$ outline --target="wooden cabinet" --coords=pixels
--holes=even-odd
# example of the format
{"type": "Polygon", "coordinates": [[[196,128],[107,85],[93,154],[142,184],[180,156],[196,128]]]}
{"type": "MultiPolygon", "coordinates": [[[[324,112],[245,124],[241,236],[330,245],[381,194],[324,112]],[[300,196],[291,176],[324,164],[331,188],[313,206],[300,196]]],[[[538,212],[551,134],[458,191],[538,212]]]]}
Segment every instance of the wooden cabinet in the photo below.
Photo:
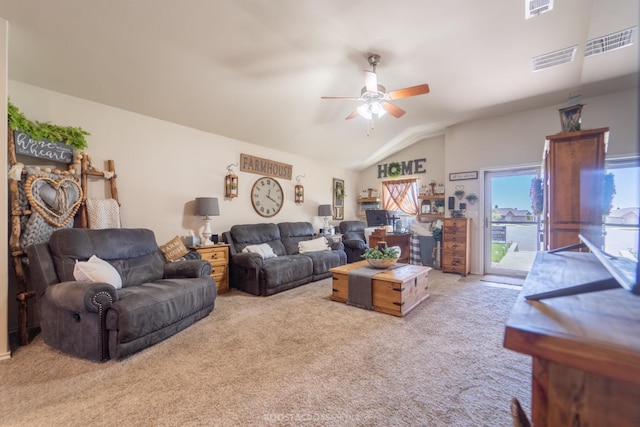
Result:
{"type": "Polygon", "coordinates": [[[524,296],[578,285],[597,280],[610,279],[610,275],[591,253],[563,252],[561,256],[539,251],[536,259],[506,323],[504,339],[504,347],[533,357],[531,394],[532,423],[537,427],[554,426],[640,426],[640,335],[637,328],[640,323],[640,299],[622,288],[538,301],[527,301],[524,296]]]}
{"type": "Polygon", "coordinates": [[[212,272],[211,276],[215,279],[218,293],[221,294],[227,292],[229,288],[228,272],[229,268],[229,244],[215,244],[217,245],[195,247],[195,250],[201,255],[202,259],[209,261],[212,267],[212,272]]]}
{"type": "Polygon", "coordinates": [[[420,210],[417,216],[417,220],[422,223],[426,222],[430,222],[439,219],[444,219],[444,215],[445,199],[444,194],[440,195],[422,195],[418,196],[420,204],[420,210]],[[440,213],[438,212],[438,208],[437,204],[442,206],[442,212],[440,213]]]}
{"type": "Polygon", "coordinates": [[[442,262],[442,271],[463,274],[465,277],[470,271],[470,258],[469,254],[470,248],[470,231],[471,220],[468,218],[446,218],[444,221],[443,232],[441,264],[442,262]]]}
{"type": "Polygon", "coordinates": [[[373,248],[377,247],[378,243],[381,241],[385,241],[388,247],[395,246],[400,246],[401,252],[398,262],[403,263],[409,263],[410,257],[410,234],[386,234],[386,237],[379,237],[373,235],[369,236],[369,247],[373,248]]]}
{"type": "Polygon", "coordinates": [[[579,243],[578,234],[582,234],[600,248],[603,242],[602,217],[602,199],[604,179],[604,161],[609,128],[591,130],[548,136],[545,148],[544,184],[545,204],[544,220],[545,234],[545,249],[549,250],[579,243]]]}

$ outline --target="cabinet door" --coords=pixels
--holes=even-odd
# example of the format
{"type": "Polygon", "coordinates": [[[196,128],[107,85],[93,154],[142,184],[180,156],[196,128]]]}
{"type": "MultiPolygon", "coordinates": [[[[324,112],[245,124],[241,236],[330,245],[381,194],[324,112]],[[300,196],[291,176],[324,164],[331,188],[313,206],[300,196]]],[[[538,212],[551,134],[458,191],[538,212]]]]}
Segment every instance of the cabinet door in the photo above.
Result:
{"type": "Polygon", "coordinates": [[[605,131],[578,132],[551,137],[547,159],[545,190],[547,215],[547,250],[578,243],[578,234],[582,234],[598,245],[602,245],[602,195],[604,175],[604,158],[605,154],[604,143],[605,131]]]}

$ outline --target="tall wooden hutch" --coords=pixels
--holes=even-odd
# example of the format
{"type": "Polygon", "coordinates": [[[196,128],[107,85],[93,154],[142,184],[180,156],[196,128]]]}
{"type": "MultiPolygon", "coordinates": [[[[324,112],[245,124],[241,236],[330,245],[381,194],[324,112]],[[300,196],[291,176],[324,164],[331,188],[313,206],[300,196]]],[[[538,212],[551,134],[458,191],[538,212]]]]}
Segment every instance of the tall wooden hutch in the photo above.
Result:
{"type": "Polygon", "coordinates": [[[599,247],[603,245],[603,216],[602,199],[604,179],[604,164],[609,128],[594,129],[547,136],[545,147],[544,172],[544,225],[545,251],[579,243],[578,234],[582,234],[599,247]]]}

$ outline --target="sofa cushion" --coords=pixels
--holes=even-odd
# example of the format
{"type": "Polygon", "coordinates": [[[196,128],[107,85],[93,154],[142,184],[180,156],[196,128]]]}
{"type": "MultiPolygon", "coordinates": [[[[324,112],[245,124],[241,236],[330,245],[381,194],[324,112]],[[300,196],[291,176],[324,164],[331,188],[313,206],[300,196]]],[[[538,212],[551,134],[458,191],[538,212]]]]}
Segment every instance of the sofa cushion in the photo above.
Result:
{"type": "Polygon", "coordinates": [[[79,281],[84,281],[99,282],[111,284],[114,288],[118,289],[122,288],[122,280],[116,269],[110,264],[94,255],[87,261],[77,261],[74,270],[74,278],[79,281]]]}
{"type": "Polygon", "coordinates": [[[272,223],[263,223],[261,224],[249,224],[235,225],[230,228],[229,233],[233,241],[236,252],[242,252],[245,247],[252,245],[256,245],[266,243],[272,248],[274,253],[278,256],[285,255],[286,251],[280,239],[280,232],[277,226],[272,223]]]}
{"type": "Polygon", "coordinates": [[[331,275],[328,269],[345,264],[347,260],[345,251],[331,251],[318,251],[302,254],[301,256],[309,257],[312,261],[313,268],[312,268],[314,280],[331,275]]]}
{"type": "Polygon", "coordinates": [[[60,281],[70,281],[75,280],[73,273],[75,266],[76,260],[85,261],[94,255],[114,266],[122,278],[123,288],[163,278],[165,261],[157,245],[153,231],[146,229],[103,229],[99,230],[71,228],[56,230],[49,239],[49,247],[58,277],[60,281]]]}
{"type": "Polygon", "coordinates": [[[298,249],[300,253],[304,253],[318,251],[327,251],[331,250],[325,237],[320,237],[315,239],[303,241],[298,242],[298,249]]]}
{"type": "Polygon", "coordinates": [[[106,322],[107,330],[118,330],[118,342],[125,343],[167,327],[212,304],[216,296],[216,287],[212,285],[211,277],[196,279],[163,279],[122,289],[118,291],[119,298],[107,313],[106,322]]]}
{"type": "Polygon", "coordinates": [[[299,242],[313,239],[314,231],[312,224],[308,222],[286,222],[284,223],[279,223],[278,226],[280,233],[281,239],[287,254],[291,255],[299,253],[299,249],[298,246],[299,242]]]}
{"type": "Polygon", "coordinates": [[[309,257],[302,255],[295,255],[289,256],[285,255],[270,259],[265,261],[261,271],[264,282],[266,288],[278,287],[282,284],[297,282],[306,279],[310,282],[313,272],[313,265],[312,261],[309,257]]]}

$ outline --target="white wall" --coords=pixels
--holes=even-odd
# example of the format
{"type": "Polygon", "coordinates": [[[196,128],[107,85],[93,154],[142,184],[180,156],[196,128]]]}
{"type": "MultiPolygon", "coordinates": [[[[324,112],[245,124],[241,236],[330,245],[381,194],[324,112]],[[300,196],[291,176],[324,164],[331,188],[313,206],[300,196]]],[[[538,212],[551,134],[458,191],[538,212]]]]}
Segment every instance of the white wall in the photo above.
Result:
{"type": "MultiPolygon", "coordinates": [[[[0,360],[10,357],[10,350],[8,336],[8,302],[16,300],[13,298],[9,298],[8,284],[9,280],[8,269],[9,261],[8,245],[3,243],[0,247],[0,271],[2,275],[0,278],[0,360]]],[[[8,64],[8,22],[0,17],[0,117],[6,117],[7,113],[7,72],[8,64]]],[[[8,219],[8,186],[6,181],[0,187],[0,217],[8,219]]],[[[6,144],[4,149],[0,150],[0,174],[6,177],[8,173],[7,164],[8,162],[6,144]]],[[[4,242],[8,242],[8,220],[0,222],[0,241],[4,242]]],[[[7,135],[7,120],[0,120],[0,135],[7,135]]]]}
{"type": "MultiPolygon", "coordinates": [[[[266,222],[311,221],[320,226],[322,221],[316,217],[318,204],[332,203],[332,177],[344,179],[348,194],[353,194],[356,174],[328,163],[305,158],[216,135],[35,87],[14,81],[9,81],[9,92],[12,102],[30,119],[64,125],[80,126],[89,132],[87,152],[97,166],[104,169],[104,161],[112,158],[115,162],[118,190],[124,219],[128,227],[145,227],[153,230],[159,243],[163,243],[176,235],[186,235],[190,229],[196,231],[202,228],[202,218],[193,215],[193,200],[197,197],[218,196],[221,215],[212,219],[213,233],[226,232],[233,224],[266,222]],[[243,172],[234,166],[234,171],[239,177],[239,198],[223,199],[223,183],[228,164],[239,163],[240,153],[244,153],[293,165],[293,180],[278,179],[287,198],[280,213],[269,219],[259,216],[251,206],[249,195],[252,185],[261,175],[243,172]],[[294,203],[295,175],[302,175],[305,192],[305,203],[299,206],[294,203]]],[[[101,198],[105,196],[102,183],[91,186],[89,197],[101,198]]],[[[350,205],[345,215],[354,215],[350,205]]]]}
{"type": "MultiPolygon", "coordinates": [[[[212,231],[218,235],[235,224],[268,222],[311,221],[317,229],[323,224],[323,219],[317,216],[318,204],[331,204],[333,177],[345,180],[345,188],[348,195],[356,193],[356,173],[335,166],[331,163],[309,159],[208,133],[160,120],[65,95],[15,81],[9,81],[9,97],[28,119],[63,125],[79,126],[89,132],[87,152],[97,167],[104,170],[106,160],[114,159],[119,197],[122,207],[122,216],[126,227],[143,227],[153,230],[160,245],[177,235],[184,236],[191,230],[199,234],[203,227],[202,218],[193,214],[193,200],[197,197],[218,197],[221,215],[212,219],[212,231]],[[251,206],[249,195],[252,185],[261,175],[240,172],[238,166],[233,169],[239,177],[239,197],[231,200],[223,197],[223,183],[227,165],[239,162],[240,152],[293,165],[293,180],[278,179],[286,196],[282,211],[273,218],[264,218],[258,215],[251,206]],[[294,204],[294,189],[296,175],[306,175],[301,181],[305,188],[305,202],[301,205],[294,204]]],[[[100,179],[91,184],[89,198],[104,198],[108,187],[100,179]]],[[[17,328],[16,308],[12,305],[9,309],[9,330],[17,328]]],[[[344,218],[355,217],[355,205],[347,205],[344,218]]],[[[15,295],[15,283],[11,283],[8,295],[15,295]]],[[[7,309],[0,306],[0,313],[6,318],[7,309]]],[[[8,299],[2,298],[1,304],[6,304],[8,299]]],[[[20,159],[26,162],[32,159],[26,158],[20,159]]],[[[6,191],[6,179],[2,191],[6,191]]]]}
{"type": "Polygon", "coordinates": [[[359,190],[367,189],[370,186],[381,191],[381,182],[394,179],[415,178],[420,179],[420,185],[428,185],[431,180],[435,180],[439,183],[444,182],[445,174],[444,160],[445,154],[445,140],[444,135],[423,140],[377,163],[377,164],[360,171],[357,181],[359,190]],[[403,176],[395,178],[378,178],[378,165],[387,164],[394,162],[400,163],[422,158],[426,158],[426,173],[403,176]]]}
{"type": "MultiPolygon", "coordinates": [[[[399,162],[422,157],[427,157],[427,174],[412,176],[421,178],[421,183],[426,184],[432,179],[446,184],[446,197],[452,196],[457,186],[463,186],[466,193],[475,193],[480,199],[473,205],[467,204],[467,216],[472,218],[471,253],[471,273],[482,274],[484,270],[482,251],[483,245],[483,223],[484,181],[483,172],[487,170],[540,165],[546,136],[559,133],[561,129],[558,110],[561,106],[556,105],[492,118],[468,122],[446,128],[445,135],[423,140],[378,163],[399,162]],[[475,180],[448,181],[450,172],[478,171],[479,178],[475,180]]],[[[638,156],[638,95],[636,89],[583,99],[582,129],[610,127],[608,157],[638,156]]],[[[358,189],[370,186],[380,188],[381,179],[377,178],[377,165],[361,171],[358,178],[358,189]]]]}

